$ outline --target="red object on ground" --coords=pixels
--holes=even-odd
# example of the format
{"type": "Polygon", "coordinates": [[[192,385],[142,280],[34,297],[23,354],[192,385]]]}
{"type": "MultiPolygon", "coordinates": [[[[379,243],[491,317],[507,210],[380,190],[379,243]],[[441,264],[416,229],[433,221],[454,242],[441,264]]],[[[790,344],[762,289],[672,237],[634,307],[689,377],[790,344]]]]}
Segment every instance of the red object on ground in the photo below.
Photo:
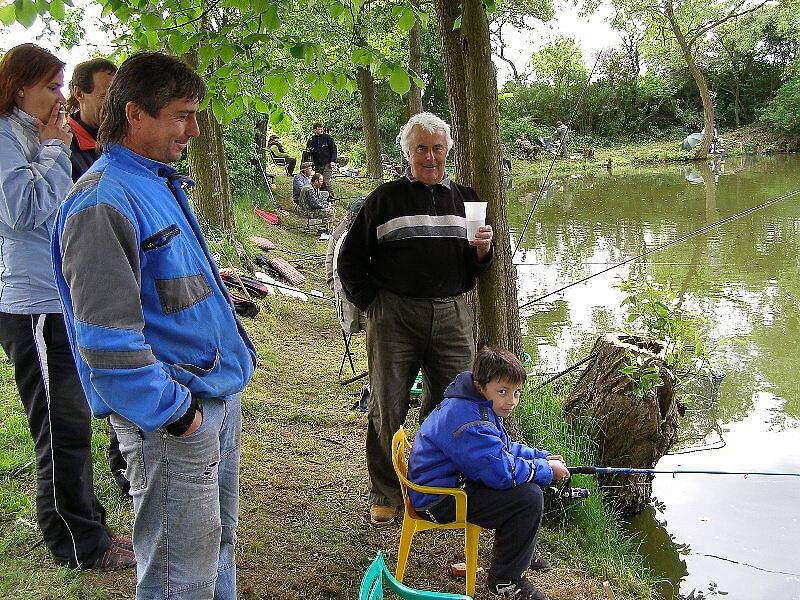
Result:
{"type": "Polygon", "coordinates": [[[266,222],[272,225],[280,225],[280,219],[278,215],[274,213],[263,210],[253,206],[254,213],[266,222]]]}

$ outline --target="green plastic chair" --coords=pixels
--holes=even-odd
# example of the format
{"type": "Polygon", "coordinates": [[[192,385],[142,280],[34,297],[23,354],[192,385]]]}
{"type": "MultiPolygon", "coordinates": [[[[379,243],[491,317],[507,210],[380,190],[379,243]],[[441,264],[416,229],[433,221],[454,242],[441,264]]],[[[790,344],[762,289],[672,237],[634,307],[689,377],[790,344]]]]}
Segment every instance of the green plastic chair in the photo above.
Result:
{"type": "Polygon", "coordinates": [[[382,553],[378,552],[377,556],[367,570],[361,583],[359,600],[382,600],[384,587],[383,580],[385,576],[389,588],[398,598],[406,600],[472,600],[470,596],[456,594],[418,590],[410,588],[397,581],[386,567],[382,553]]]}

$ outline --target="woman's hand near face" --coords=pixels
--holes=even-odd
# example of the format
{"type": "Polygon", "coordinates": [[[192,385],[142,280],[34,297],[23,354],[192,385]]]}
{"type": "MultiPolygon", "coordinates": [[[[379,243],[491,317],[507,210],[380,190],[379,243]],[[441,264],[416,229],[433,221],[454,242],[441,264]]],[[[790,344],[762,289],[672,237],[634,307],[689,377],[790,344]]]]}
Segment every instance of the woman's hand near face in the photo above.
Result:
{"type": "Polygon", "coordinates": [[[70,146],[73,137],[69,126],[65,123],[64,114],[59,111],[63,108],[60,102],[56,102],[51,111],[48,121],[40,126],[40,130],[39,137],[41,142],[54,139],[61,140],[66,146],[70,146]]]}

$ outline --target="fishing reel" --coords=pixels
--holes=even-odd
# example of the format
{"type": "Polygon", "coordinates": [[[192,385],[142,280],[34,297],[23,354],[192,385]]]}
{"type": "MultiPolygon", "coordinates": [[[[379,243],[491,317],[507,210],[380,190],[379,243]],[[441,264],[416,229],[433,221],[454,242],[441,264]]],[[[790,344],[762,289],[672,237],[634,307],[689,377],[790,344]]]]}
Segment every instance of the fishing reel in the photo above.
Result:
{"type": "Polygon", "coordinates": [[[561,486],[550,485],[550,488],[553,492],[556,498],[560,500],[572,500],[583,501],[590,497],[591,493],[591,490],[586,488],[573,487],[571,484],[571,477],[561,486]]]}

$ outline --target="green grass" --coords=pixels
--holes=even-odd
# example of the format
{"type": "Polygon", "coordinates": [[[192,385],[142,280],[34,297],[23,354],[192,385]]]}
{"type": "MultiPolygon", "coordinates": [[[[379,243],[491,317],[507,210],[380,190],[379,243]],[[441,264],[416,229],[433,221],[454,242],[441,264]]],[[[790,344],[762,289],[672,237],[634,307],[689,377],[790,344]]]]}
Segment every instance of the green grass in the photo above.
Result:
{"type": "MultiPolygon", "coordinates": [[[[602,495],[594,478],[586,475],[575,475],[571,485],[591,489],[591,496],[584,501],[562,501],[549,496],[547,520],[548,527],[543,532],[541,543],[553,553],[599,578],[615,581],[622,590],[639,598],[654,598],[655,579],[644,564],[636,543],[623,531],[619,517],[602,502],[602,495]]],[[[527,440],[536,447],[564,456],[568,465],[594,465],[594,444],[586,433],[587,427],[578,421],[566,422],[562,408],[568,394],[568,383],[562,382],[558,387],[546,386],[535,390],[537,384],[534,380],[528,386],[525,395],[516,412],[520,426],[527,440]]]]}

